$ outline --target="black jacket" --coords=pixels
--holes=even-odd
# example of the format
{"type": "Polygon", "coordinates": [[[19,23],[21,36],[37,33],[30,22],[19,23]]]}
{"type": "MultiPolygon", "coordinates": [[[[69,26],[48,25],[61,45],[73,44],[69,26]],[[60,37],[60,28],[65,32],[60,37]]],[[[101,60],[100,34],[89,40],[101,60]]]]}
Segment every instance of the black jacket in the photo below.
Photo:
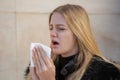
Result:
{"type": "MultiPolygon", "coordinates": [[[[90,63],[87,68],[84,74],[81,79],[82,80],[120,80],[120,70],[112,64],[104,61],[103,59],[97,56],[94,56],[90,62],[90,63]]],[[[56,80],[65,80],[66,77],[75,71],[76,71],[75,66],[76,60],[76,56],[72,56],[68,58],[64,58],[60,57],[60,62],[55,62],[56,70],[56,80]]]]}

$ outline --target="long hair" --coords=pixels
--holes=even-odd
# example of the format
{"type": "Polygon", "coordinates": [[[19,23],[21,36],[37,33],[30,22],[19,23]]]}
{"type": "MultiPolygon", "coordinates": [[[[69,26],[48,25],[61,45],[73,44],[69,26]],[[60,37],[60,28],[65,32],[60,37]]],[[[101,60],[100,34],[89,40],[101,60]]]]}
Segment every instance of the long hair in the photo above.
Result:
{"type": "MultiPolygon", "coordinates": [[[[77,60],[77,64],[76,68],[77,67],[80,65],[81,65],[78,70],[73,73],[69,76],[68,76],[66,80],[80,80],[84,73],[93,55],[96,55],[102,57],[104,59],[105,59],[100,52],[93,37],[93,35],[91,29],[88,15],[84,8],[80,7],[82,6],[70,4],[65,4],[67,5],[63,5],[58,7],[54,10],[52,12],[49,17],[49,23],[50,25],[51,18],[54,13],[60,13],[64,18],[70,29],[73,33],[75,36],[77,40],[79,51],[78,57],[77,60]]],[[[54,62],[57,58],[58,60],[58,55],[53,54],[52,58],[54,62]]]]}

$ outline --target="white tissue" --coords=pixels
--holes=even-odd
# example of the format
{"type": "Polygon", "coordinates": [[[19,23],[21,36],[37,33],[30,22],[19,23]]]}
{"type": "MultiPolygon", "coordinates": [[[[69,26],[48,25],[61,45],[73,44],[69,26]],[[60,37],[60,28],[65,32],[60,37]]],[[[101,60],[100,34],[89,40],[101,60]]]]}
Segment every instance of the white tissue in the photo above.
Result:
{"type": "Polygon", "coordinates": [[[51,55],[51,51],[50,47],[47,46],[43,44],[39,43],[31,43],[30,48],[30,66],[33,67],[34,67],[34,65],[32,57],[33,55],[32,50],[36,45],[37,47],[37,45],[42,47],[46,54],[50,59],[51,55]]]}

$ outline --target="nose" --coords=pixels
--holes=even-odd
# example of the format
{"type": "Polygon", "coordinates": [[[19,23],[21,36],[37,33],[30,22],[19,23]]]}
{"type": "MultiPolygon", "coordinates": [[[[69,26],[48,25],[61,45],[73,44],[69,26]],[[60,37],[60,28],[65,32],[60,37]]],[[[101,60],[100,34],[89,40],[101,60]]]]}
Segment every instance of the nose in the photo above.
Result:
{"type": "Polygon", "coordinates": [[[57,36],[57,31],[54,29],[53,28],[50,32],[51,39],[53,37],[55,37],[57,36]]]}

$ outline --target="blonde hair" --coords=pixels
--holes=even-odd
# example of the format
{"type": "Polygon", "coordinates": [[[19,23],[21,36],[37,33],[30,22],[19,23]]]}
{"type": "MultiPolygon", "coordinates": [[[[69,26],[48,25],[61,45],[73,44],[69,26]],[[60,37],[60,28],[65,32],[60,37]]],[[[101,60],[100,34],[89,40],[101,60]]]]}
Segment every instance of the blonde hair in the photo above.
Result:
{"type": "MultiPolygon", "coordinates": [[[[67,5],[60,6],[57,8],[50,14],[49,19],[49,23],[50,23],[52,15],[55,13],[59,13],[63,16],[71,31],[72,31],[76,38],[78,43],[79,51],[77,62],[77,68],[82,62],[82,64],[77,71],[76,71],[69,76],[68,75],[67,80],[80,80],[84,73],[93,55],[96,55],[102,57],[104,59],[105,59],[99,51],[95,41],[93,37],[93,36],[90,26],[89,18],[86,11],[85,10],[85,9],[78,5],[69,4],[65,4],[67,5]]],[[[54,62],[58,57],[58,56],[53,54],[52,59],[53,57],[54,62]]]]}

